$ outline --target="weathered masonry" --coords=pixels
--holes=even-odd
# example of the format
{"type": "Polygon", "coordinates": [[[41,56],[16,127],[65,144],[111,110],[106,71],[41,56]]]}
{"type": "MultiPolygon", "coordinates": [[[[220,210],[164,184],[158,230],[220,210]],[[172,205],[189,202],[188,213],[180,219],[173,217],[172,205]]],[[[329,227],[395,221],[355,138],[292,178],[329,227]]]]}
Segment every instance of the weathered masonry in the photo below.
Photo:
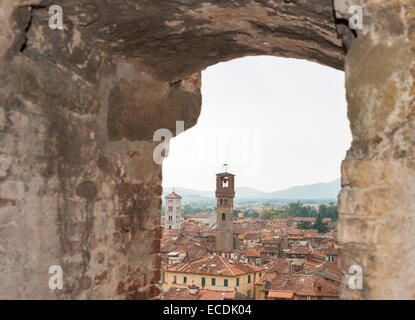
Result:
{"type": "Polygon", "coordinates": [[[0,298],[73,299],[144,299],[158,296],[159,266],[160,211],[162,188],[161,167],[153,162],[153,132],[162,127],[175,132],[175,120],[184,120],[186,130],[196,123],[201,108],[200,71],[215,63],[249,55],[271,55],[306,59],[345,71],[349,117],[353,136],[353,143],[342,166],[342,190],[339,196],[340,204],[339,238],[343,246],[343,273],[353,264],[362,266],[364,274],[364,290],[351,290],[344,284],[341,298],[415,298],[415,110],[415,5],[413,0],[334,0],[241,0],[125,1],[103,0],[0,0],[0,298]],[[363,30],[348,29],[349,7],[360,4],[364,9],[363,30]],[[51,290],[48,285],[51,265],[61,265],[63,272],[63,290],[51,290]],[[49,28],[49,7],[53,4],[63,8],[63,30],[49,28]]]}

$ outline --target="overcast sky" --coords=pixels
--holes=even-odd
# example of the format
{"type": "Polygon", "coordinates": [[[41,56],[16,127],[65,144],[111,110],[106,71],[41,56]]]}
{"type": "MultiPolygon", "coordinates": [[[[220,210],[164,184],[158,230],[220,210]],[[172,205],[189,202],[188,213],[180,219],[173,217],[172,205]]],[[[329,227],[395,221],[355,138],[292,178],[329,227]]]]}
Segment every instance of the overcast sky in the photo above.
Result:
{"type": "Polygon", "coordinates": [[[177,186],[201,190],[215,190],[215,173],[223,171],[222,163],[230,164],[229,172],[236,174],[236,187],[246,186],[269,192],[299,185],[330,181],[340,177],[340,166],[351,143],[351,135],[346,112],[346,104],[343,72],[314,63],[301,60],[263,56],[242,58],[211,66],[202,73],[202,93],[203,99],[201,115],[196,126],[188,130],[171,140],[170,156],[163,163],[163,187],[177,186]]]}

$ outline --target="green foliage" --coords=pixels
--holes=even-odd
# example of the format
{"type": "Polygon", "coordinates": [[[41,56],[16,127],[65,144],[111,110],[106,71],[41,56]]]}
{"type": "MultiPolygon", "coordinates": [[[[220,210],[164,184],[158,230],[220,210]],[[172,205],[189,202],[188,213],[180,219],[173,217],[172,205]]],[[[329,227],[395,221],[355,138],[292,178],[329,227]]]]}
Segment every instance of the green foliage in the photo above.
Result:
{"type": "MultiPolygon", "coordinates": [[[[300,201],[295,203],[289,203],[288,208],[283,211],[289,217],[317,217],[317,211],[313,207],[305,205],[305,207],[300,201]]],[[[321,204],[318,212],[322,218],[330,218],[335,222],[338,218],[337,204],[332,203],[326,204],[321,204]]],[[[277,212],[280,213],[281,211],[277,212]]]]}
{"type": "Polygon", "coordinates": [[[327,223],[323,223],[322,220],[323,218],[319,211],[319,213],[317,215],[315,223],[311,226],[311,228],[316,230],[320,233],[324,233],[328,231],[329,229],[327,223]]]}
{"type": "Polygon", "coordinates": [[[316,210],[313,208],[309,206],[304,206],[301,202],[298,202],[294,203],[290,203],[288,207],[285,211],[288,217],[312,217],[316,216],[316,210]]]}
{"type": "Polygon", "coordinates": [[[288,215],[285,211],[281,210],[282,211],[277,211],[276,214],[276,218],[287,218],[288,216],[288,215]]]}
{"type": "Polygon", "coordinates": [[[203,212],[203,213],[208,212],[215,212],[213,211],[215,210],[210,207],[196,206],[189,204],[187,204],[182,207],[182,213],[185,214],[195,214],[203,212]]]}
{"type": "Polygon", "coordinates": [[[312,229],[312,223],[309,221],[302,221],[298,223],[296,228],[299,229],[304,229],[302,230],[308,229],[312,229]]]}
{"type": "Polygon", "coordinates": [[[248,209],[250,210],[245,210],[244,213],[244,217],[251,218],[257,218],[259,217],[259,213],[253,210],[252,210],[248,209]]]}
{"type": "Polygon", "coordinates": [[[332,218],[333,221],[335,221],[338,219],[338,215],[337,206],[332,203],[327,204],[329,205],[322,204],[319,208],[319,214],[320,214],[322,218],[332,218]]]}
{"type": "Polygon", "coordinates": [[[271,210],[263,210],[259,215],[259,217],[260,219],[269,220],[273,219],[274,217],[275,212],[271,210]]]}

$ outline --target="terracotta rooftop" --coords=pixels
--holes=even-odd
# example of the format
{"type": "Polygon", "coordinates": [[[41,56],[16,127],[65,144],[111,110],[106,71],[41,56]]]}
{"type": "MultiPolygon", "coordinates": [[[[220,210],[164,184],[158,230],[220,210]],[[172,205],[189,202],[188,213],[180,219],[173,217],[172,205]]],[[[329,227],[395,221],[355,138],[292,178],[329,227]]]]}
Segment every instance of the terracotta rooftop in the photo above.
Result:
{"type": "Polygon", "coordinates": [[[293,297],[294,293],[294,291],[278,290],[270,290],[268,294],[268,297],[271,298],[283,298],[290,299],[293,297]]]}
{"type": "Polygon", "coordinates": [[[176,193],[174,192],[173,192],[169,194],[164,198],[169,198],[182,199],[182,197],[176,193]]]}
{"type": "Polygon", "coordinates": [[[197,287],[182,288],[172,287],[169,290],[160,295],[160,300],[245,300],[246,298],[245,296],[236,291],[223,291],[204,289],[200,289],[197,287]]]}
{"type": "Polygon", "coordinates": [[[263,271],[267,273],[271,272],[282,273],[289,273],[290,271],[290,265],[291,265],[290,261],[289,261],[285,259],[277,258],[279,259],[275,259],[268,263],[262,266],[263,267],[263,271]]]}
{"type": "Polygon", "coordinates": [[[247,257],[251,257],[260,258],[261,256],[260,251],[256,249],[252,248],[249,248],[245,249],[244,255],[247,257]]]}
{"type": "Polygon", "coordinates": [[[180,230],[176,229],[166,229],[168,230],[163,230],[162,235],[162,237],[171,236],[178,236],[180,234],[180,230]]]}
{"type": "Polygon", "coordinates": [[[265,280],[266,281],[271,282],[276,276],[276,274],[272,273],[264,273],[262,276],[255,281],[255,284],[263,284],[265,280]]]}
{"type": "Polygon", "coordinates": [[[293,275],[289,276],[285,275],[279,275],[270,283],[269,289],[273,290],[294,291],[295,295],[302,296],[317,296],[334,297],[338,297],[339,291],[339,285],[326,280],[322,277],[317,275],[293,275]]]}
{"type": "Polygon", "coordinates": [[[220,291],[203,289],[200,297],[199,300],[237,300],[246,299],[246,297],[245,297],[236,291],[220,291]]]}
{"type": "Polygon", "coordinates": [[[307,260],[303,262],[305,263],[303,264],[309,265],[313,267],[315,267],[323,264],[321,263],[323,262],[317,262],[309,260],[307,260]]]}
{"type": "Polygon", "coordinates": [[[172,266],[168,267],[168,271],[172,272],[189,273],[198,274],[213,275],[232,276],[236,276],[254,272],[256,271],[260,271],[262,268],[241,262],[242,261],[236,261],[216,255],[209,255],[202,258],[193,261],[188,263],[179,263],[172,266]]]}
{"type": "Polygon", "coordinates": [[[323,253],[319,251],[313,251],[312,254],[319,257],[324,258],[326,258],[326,254],[323,253]]]}

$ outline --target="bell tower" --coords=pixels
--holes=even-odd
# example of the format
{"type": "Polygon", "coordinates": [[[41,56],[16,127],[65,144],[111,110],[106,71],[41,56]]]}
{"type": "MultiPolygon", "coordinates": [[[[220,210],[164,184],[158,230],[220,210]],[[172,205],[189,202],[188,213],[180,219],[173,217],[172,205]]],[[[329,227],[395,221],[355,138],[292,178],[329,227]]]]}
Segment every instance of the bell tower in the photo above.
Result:
{"type": "Polygon", "coordinates": [[[217,209],[216,236],[216,249],[233,249],[233,200],[235,195],[234,186],[234,175],[225,171],[216,175],[216,187],[217,209]]]}

